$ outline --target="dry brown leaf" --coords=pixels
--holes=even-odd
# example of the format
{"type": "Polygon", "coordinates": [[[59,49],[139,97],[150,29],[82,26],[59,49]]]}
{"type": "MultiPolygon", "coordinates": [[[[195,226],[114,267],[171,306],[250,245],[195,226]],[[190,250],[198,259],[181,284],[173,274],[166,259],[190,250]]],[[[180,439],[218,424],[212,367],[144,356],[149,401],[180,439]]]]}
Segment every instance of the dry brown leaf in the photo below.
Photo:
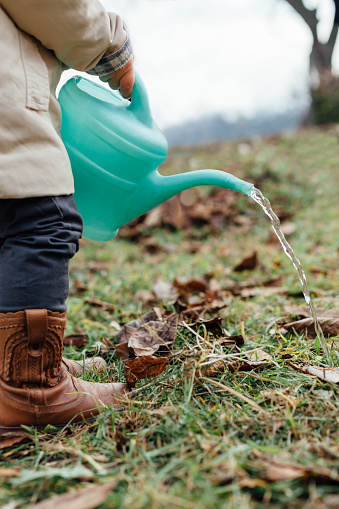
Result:
{"type": "Polygon", "coordinates": [[[173,286],[176,288],[180,295],[184,295],[185,296],[193,292],[206,293],[209,289],[208,284],[207,286],[206,282],[199,280],[193,279],[186,282],[187,283],[182,283],[176,280],[174,281],[173,286]]]}
{"type": "Polygon", "coordinates": [[[264,351],[260,349],[256,349],[256,350],[246,355],[247,358],[243,358],[237,361],[228,364],[228,368],[231,372],[240,371],[248,371],[254,369],[258,369],[269,364],[273,359],[271,355],[264,351]]]}
{"type": "Polygon", "coordinates": [[[155,302],[155,298],[154,294],[151,290],[141,289],[135,293],[135,299],[142,302],[146,304],[153,303],[155,302]]]}
{"type": "Polygon", "coordinates": [[[85,299],[85,302],[89,304],[94,307],[98,307],[108,311],[113,311],[114,309],[114,305],[110,303],[105,302],[95,298],[91,298],[89,297],[85,299]]]}
{"type": "Polygon", "coordinates": [[[19,467],[14,467],[10,468],[0,468],[0,478],[10,478],[19,476],[21,472],[21,468],[19,467]]]}
{"type": "Polygon", "coordinates": [[[169,351],[171,346],[175,340],[176,336],[178,320],[178,314],[174,314],[163,321],[151,321],[138,328],[130,337],[128,341],[128,346],[133,349],[136,356],[152,355],[159,350],[169,351]]]}
{"type": "Polygon", "coordinates": [[[187,317],[193,319],[201,318],[207,313],[215,313],[224,308],[228,306],[228,303],[217,299],[211,300],[207,298],[193,304],[189,304],[180,299],[178,299],[173,303],[174,307],[181,317],[187,317]]]}
{"type": "Polygon", "coordinates": [[[113,490],[117,483],[117,479],[104,484],[87,487],[76,490],[44,500],[36,504],[29,506],[29,509],[94,509],[105,502],[109,494],[113,490]]]}
{"type": "Polygon", "coordinates": [[[159,205],[149,211],[146,215],[144,222],[145,227],[148,228],[152,228],[160,226],[162,221],[162,209],[159,205]]]}
{"type": "MultiPolygon", "coordinates": [[[[291,317],[295,317],[297,319],[307,318],[312,316],[309,306],[286,306],[285,310],[291,317]]],[[[327,308],[316,308],[316,312],[317,316],[339,318],[339,310],[335,309],[327,308]]]]}
{"type": "Polygon", "coordinates": [[[82,281],[76,278],[75,277],[74,282],[77,294],[81,294],[85,293],[88,289],[87,285],[82,281]]]}
{"type": "Polygon", "coordinates": [[[212,333],[215,337],[222,335],[222,327],[221,325],[223,321],[223,318],[219,317],[214,317],[213,319],[207,320],[201,318],[195,322],[189,325],[192,327],[195,327],[201,325],[205,327],[207,331],[212,333]]]}
{"type": "Polygon", "coordinates": [[[0,449],[4,449],[12,446],[25,440],[30,437],[28,433],[24,433],[20,434],[20,432],[6,432],[0,434],[0,449]]]}
{"type": "Polygon", "coordinates": [[[125,324],[115,337],[116,341],[117,341],[118,345],[127,344],[131,336],[136,332],[137,328],[128,324],[125,324]]]}
{"type": "Polygon", "coordinates": [[[121,360],[124,361],[128,360],[133,354],[133,351],[128,347],[128,343],[124,343],[126,342],[116,345],[115,350],[115,354],[116,358],[121,360]]]}
{"type": "Polygon", "coordinates": [[[253,351],[248,355],[248,361],[255,365],[258,363],[266,362],[270,362],[273,360],[272,356],[268,353],[261,349],[257,349],[253,351]]]}
{"type": "Polygon", "coordinates": [[[339,494],[331,494],[321,498],[323,499],[320,501],[325,505],[323,506],[327,508],[325,509],[338,509],[339,505],[339,494]]]}
{"type": "Polygon", "coordinates": [[[175,313],[167,312],[162,312],[157,307],[152,311],[137,319],[125,324],[115,337],[117,341],[116,352],[116,357],[124,361],[134,356],[151,355],[156,352],[165,356],[172,353],[170,347],[174,341],[176,336],[178,317],[175,313]]]}
{"type": "Polygon", "coordinates": [[[158,280],[153,282],[152,290],[154,294],[157,299],[172,299],[177,297],[177,293],[175,289],[172,284],[166,281],[158,280]]]}
{"type": "MultiPolygon", "coordinates": [[[[306,335],[311,338],[315,338],[317,335],[315,330],[313,318],[310,317],[284,324],[283,325],[283,330],[290,331],[294,330],[298,333],[305,332],[306,335]]],[[[323,316],[318,316],[318,321],[323,331],[325,337],[334,337],[339,335],[339,317],[323,316]]]]}
{"type": "Polygon", "coordinates": [[[180,197],[177,195],[163,203],[161,206],[163,216],[162,219],[162,223],[165,225],[170,225],[175,227],[181,229],[189,225],[190,221],[180,201],[180,197]]]}
{"type": "Polygon", "coordinates": [[[282,390],[275,390],[269,391],[271,390],[264,391],[262,392],[262,396],[266,399],[271,401],[275,404],[281,406],[287,406],[296,407],[296,404],[297,406],[299,400],[289,394],[289,389],[286,389],[282,390]]]}
{"type": "Polygon", "coordinates": [[[239,290],[240,291],[236,290],[233,292],[237,295],[240,295],[244,298],[248,298],[256,296],[264,296],[262,297],[268,296],[268,297],[272,295],[283,295],[288,294],[288,288],[286,287],[268,287],[260,286],[258,287],[246,288],[239,290]]]}
{"type": "Polygon", "coordinates": [[[286,465],[280,464],[282,465],[276,465],[270,464],[265,473],[265,479],[271,482],[291,480],[307,476],[307,472],[305,470],[302,466],[286,465]]]}
{"type": "Polygon", "coordinates": [[[122,327],[115,337],[116,343],[120,344],[123,343],[127,343],[130,337],[135,331],[137,329],[142,325],[151,321],[161,319],[162,315],[158,308],[154,308],[154,309],[138,318],[129,322],[122,327]]]}
{"type": "Polygon", "coordinates": [[[139,243],[144,250],[145,251],[150,254],[162,253],[166,253],[166,249],[160,246],[159,245],[157,240],[155,236],[149,236],[147,237],[143,237],[139,243]]]}
{"type": "Polygon", "coordinates": [[[230,348],[234,346],[235,345],[239,347],[240,346],[244,345],[244,339],[242,335],[234,335],[232,336],[225,336],[217,339],[217,342],[223,347],[230,348]]]}
{"type": "Polygon", "coordinates": [[[135,359],[127,360],[125,363],[124,372],[127,383],[132,387],[136,386],[136,381],[147,378],[152,378],[161,375],[170,361],[167,358],[157,357],[150,355],[146,356],[140,356],[135,359]]]}
{"type": "Polygon", "coordinates": [[[288,362],[289,365],[295,369],[309,375],[315,376],[318,378],[332,383],[339,384],[339,368],[326,368],[310,365],[298,365],[292,362],[288,362]]]}
{"type": "Polygon", "coordinates": [[[202,368],[202,373],[207,377],[213,377],[221,373],[224,373],[228,368],[227,364],[223,360],[219,360],[209,365],[203,369],[202,368]]]}
{"type": "MultiPolygon", "coordinates": [[[[206,377],[212,377],[224,372],[228,370],[231,372],[242,371],[248,371],[254,369],[258,369],[269,364],[273,359],[271,355],[267,353],[260,349],[254,351],[247,355],[247,358],[243,358],[236,361],[229,362],[224,360],[218,360],[212,364],[205,367],[203,371],[206,377]]],[[[246,355],[246,352],[243,353],[246,355]]]]}
{"type": "Polygon", "coordinates": [[[255,465],[262,469],[261,477],[270,482],[277,482],[287,480],[291,480],[299,478],[321,478],[336,482],[339,482],[339,476],[336,470],[324,467],[319,467],[315,465],[305,465],[284,461],[278,457],[268,454],[262,454],[258,451],[252,451],[259,459],[255,465]]]}
{"type": "Polygon", "coordinates": [[[72,334],[74,335],[69,335],[64,337],[63,344],[69,346],[73,346],[77,348],[83,348],[88,342],[88,335],[84,334],[72,334]]]}
{"type": "Polygon", "coordinates": [[[258,260],[256,251],[254,251],[251,255],[244,258],[243,259],[239,264],[235,266],[233,270],[236,272],[239,272],[247,270],[254,270],[257,266],[258,260]]]}
{"type": "Polygon", "coordinates": [[[147,410],[146,413],[153,416],[153,415],[157,415],[161,417],[163,417],[167,415],[168,413],[173,414],[174,410],[172,406],[164,406],[157,409],[147,410]]]}
{"type": "Polygon", "coordinates": [[[334,392],[332,391],[320,389],[318,390],[313,390],[313,394],[314,394],[318,397],[323,400],[328,400],[332,398],[334,394],[334,392]]]}

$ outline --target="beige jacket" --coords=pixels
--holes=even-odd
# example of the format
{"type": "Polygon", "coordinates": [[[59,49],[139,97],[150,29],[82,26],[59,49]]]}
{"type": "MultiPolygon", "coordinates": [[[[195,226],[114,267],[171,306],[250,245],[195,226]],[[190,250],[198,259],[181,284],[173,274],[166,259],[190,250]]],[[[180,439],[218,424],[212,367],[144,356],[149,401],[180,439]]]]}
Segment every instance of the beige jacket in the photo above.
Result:
{"type": "Polygon", "coordinates": [[[116,15],[106,12],[98,0],[0,0],[0,198],[20,198],[25,197],[72,194],[74,190],[72,173],[68,155],[59,135],[61,123],[61,111],[55,93],[62,71],[68,67],[81,71],[92,70],[92,74],[107,75],[126,64],[131,56],[131,48],[128,35],[121,19],[116,15]]]}

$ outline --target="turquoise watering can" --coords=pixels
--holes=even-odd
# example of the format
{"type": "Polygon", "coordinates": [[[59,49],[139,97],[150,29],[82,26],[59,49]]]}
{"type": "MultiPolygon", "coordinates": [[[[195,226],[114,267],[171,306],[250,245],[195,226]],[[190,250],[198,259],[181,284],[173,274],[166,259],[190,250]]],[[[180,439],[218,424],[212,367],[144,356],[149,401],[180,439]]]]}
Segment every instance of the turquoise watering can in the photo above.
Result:
{"type": "Polygon", "coordinates": [[[195,186],[209,184],[235,190],[248,195],[254,186],[222,171],[214,170],[199,170],[171,176],[162,176],[157,169],[166,157],[168,149],[166,140],[152,119],[147,92],[142,80],[137,75],[130,102],[113,91],[82,77],[73,77],[62,88],[59,95],[59,100],[62,110],[62,121],[61,136],[70,157],[75,183],[75,199],[78,209],[84,220],[84,237],[98,241],[107,241],[116,235],[118,228],[182,191],[195,186]]]}

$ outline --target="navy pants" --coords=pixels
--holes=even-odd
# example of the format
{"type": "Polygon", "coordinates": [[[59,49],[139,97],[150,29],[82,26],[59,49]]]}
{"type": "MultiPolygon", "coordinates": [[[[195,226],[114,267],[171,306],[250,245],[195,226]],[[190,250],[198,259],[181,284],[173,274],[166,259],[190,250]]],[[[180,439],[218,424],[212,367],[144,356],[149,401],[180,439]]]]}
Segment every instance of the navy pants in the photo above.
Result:
{"type": "Polygon", "coordinates": [[[69,261],[78,250],[83,227],[82,219],[76,208],[73,196],[60,196],[56,197],[42,197],[18,199],[0,199],[0,312],[4,313],[21,311],[27,309],[46,309],[58,312],[65,312],[67,308],[65,303],[69,292],[69,261]]]}

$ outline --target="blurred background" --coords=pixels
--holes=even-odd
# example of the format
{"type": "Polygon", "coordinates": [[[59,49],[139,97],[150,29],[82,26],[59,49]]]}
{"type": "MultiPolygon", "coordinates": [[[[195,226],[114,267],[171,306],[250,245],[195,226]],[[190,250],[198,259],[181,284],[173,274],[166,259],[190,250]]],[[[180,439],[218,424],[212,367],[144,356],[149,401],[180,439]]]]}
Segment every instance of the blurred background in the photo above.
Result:
{"type": "MultiPolygon", "coordinates": [[[[159,127],[164,131],[170,145],[181,145],[222,140],[247,138],[293,131],[303,124],[336,122],[339,115],[339,96],[336,74],[339,69],[339,50],[335,44],[338,28],[334,23],[335,0],[208,0],[100,0],[105,8],[121,15],[129,28],[135,51],[135,65],[147,86],[154,118],[159,127]]],[[[63,82],[75,73],[69,70],[64,76],[63,82]]]]}

